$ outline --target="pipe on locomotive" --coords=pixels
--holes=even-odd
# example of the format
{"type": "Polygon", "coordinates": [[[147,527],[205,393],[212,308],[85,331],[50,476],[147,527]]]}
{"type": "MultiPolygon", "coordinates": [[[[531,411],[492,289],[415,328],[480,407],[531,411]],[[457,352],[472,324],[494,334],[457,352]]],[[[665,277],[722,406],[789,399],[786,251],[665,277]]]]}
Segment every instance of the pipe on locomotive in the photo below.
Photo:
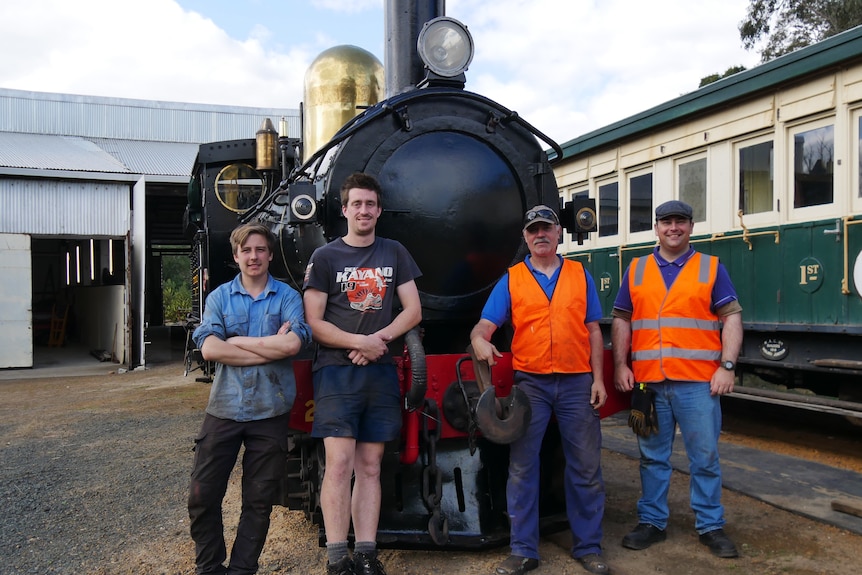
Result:
{"type": "Polygon", "coordinates": [[[384,10],[384,25],[386,36],[384,54],[386,98],[408,91],[419,85],[424,76],[424,64],[416,47],[420,33],[424,25],[434,19],[445,16],[445,0],[386,0],[384,10]]]}

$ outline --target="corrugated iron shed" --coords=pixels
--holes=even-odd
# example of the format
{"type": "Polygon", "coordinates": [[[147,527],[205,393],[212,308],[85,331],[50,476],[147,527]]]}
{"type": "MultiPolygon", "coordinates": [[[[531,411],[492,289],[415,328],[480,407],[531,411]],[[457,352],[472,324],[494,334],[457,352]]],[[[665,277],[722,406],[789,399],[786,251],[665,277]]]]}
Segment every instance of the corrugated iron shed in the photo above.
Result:
{"type": "Polygon", "coordinates": [[[300,131],[299,110],[294,108],[261,108],[128,99],[26,91],[0,88],[0,131],[66,136],[71,135],[89,138],[105,138],[125,140],[199,143],[252,137],[264,119],[269,117],[277,126],[281,116],[287,119],[290,137],[299,137],[300,131]]]}
{"type": "Polygon", "coordinates": [[[287,120],[290,137],[298,137],[300,131],[299,112],[295,109],[256,108],[139,100],[33,92],[0,88],[0,174],[31,177],[56,177],[108,179],[113,175],[120,181],[133,181],[135,175],[146,175],[151,182],[179,183],[190,175],[200,143],[252,137],[266,118],[276,121],[283,116],[287,120]]]}
{"type": "Polygon", "coordinates": [[[35,134],[11,133],[0,133],[0,165],[7,167],[49,170],[62,170],[92,172],[129,173],[130,171],[123,163],[94,143],[83,138],[67,136],[50,136],[35,134]]]}
{"type": "MultiPolygon", "coordinates": [[[[14,297],[0,298],[0,365],[7,367],[32,367],[32,329],[33,277],[31,246],[59,240],[78,251],[89,246],[94,255],[75,256],[77,266],[91,257],[90,266],[105,264],[104,254],[96,254],[95,245],[112,247],[118,239],[126,268],[116,272],[124,281],[120,306],[107,311],[92,304],[91,289],[112,288],[86,279],[68,289],[74,289],[79,315],[94,321],[93,325],[111,324],[113,337],[119,337],[121,355],[131,368],[145,364],[144,327],[151,321],[162,322],[159,258],[162,250],[182,249],[189,246],[182,220],[188,182],[201,143],[252,138],[266,118],[278,125],[281,117],[287,120],[289,137],[300,136],[299,110],[220,106],[43,93],[0,88],[0,242],[0,272],[15,289],[14,297]],[[12,310],[27,309],[21,321],[11,322],[16,317],[12,310]],[[20,354],[8,342],[25,342],[20,354]],[[26,247],[17,250],[10,247],[17,241],[26,247]]],[[[96,331],[82,335],[90,348],[108,349],[96,331]]],[[[50,272],[41,267],[38,273],[52,278],[54,286],[63,283],[55,264],[50,272]]]]}
{"type": "Polygon", "coordinates": [[[191,172],[199,146],[198,144],[174,143],[133,140],[124,140],[101,138],[90,139],[90,141],[122,163],[130,172],[155,176],[179,176],[188,177],[191,172]]]}

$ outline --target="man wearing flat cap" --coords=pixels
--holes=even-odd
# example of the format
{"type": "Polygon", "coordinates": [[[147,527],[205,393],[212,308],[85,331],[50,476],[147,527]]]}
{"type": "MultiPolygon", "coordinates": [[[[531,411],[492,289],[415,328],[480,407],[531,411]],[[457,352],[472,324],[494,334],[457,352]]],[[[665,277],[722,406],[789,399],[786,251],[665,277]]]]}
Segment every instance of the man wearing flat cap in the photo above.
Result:
{"type": "Polygon", "coordinates": [[[566,464],[564,477],[566,509],[573,537],[572,556],[588,573],[609,574],[609,568],[601,556],[602,524],[605,494],[600,464],[601,436],[598,410],[608,398],[603,381],[603,340],[598,321],[602,316],[600,301],[592,278],[580,263],[564,259],[556,253],[562,231],[556,212],[543,204],[526,211],[523,237],[530,252],[524,261],[511,267],[495,286],[470,337],[476,358],[494,365],[501,354],[490,341],[495,331],[508,321],[515,330],[511,344],[515,382],[529,399],[533,416],[524,436],[510,444],[509,478],[507,485],[507,508],[511,526],[511,555],[496,568],[495,575],[521,575],[538,567],[539,514],[538,510],[540,447],[551,416],[555,415],[559,424],[566,464]]]}
{"type": "Polygon", "coordinates": [[[689,243],[694,224],[692,207],[678,199],[657,206],[655,228],[658,244],[651,255],[633,259],[623,277],[613,310],[612,336],[616,389],[625,392],[646,384],[654,401],[656,431],[638,435],[642,495],[637,504],[638,524],[621,542],[624,547],[638,551],[665,540],[669,514],[667,501],[672,469],[670,461],[676,426],[680,431],[689,461],[690,475],[690,501],[700,542],[718,557],[730,558],[739,556],[734,543],[724,531],[725,520],[721,497],[722,488],[718,444],[721,422],[720,396],[733,392],[736,362],[742,343],[742,309],[727,271],[716,257],[696,252],[689,243]],[[627,364],[630,349],[631,367],[627,364]]]}

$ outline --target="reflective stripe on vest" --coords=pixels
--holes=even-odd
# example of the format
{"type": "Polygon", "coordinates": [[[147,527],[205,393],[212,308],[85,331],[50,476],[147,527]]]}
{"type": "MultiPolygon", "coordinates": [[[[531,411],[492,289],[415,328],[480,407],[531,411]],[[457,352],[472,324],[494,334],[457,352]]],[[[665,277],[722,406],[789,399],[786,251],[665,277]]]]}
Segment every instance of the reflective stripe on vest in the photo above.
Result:
{"type": "Polygon", "coordinates": [[[584,322],[586,315],[586,279],[582,264],[564,259],[552,297],[550,301],[526,264],[522,262],[509,269],[509,288],[514,332],[512,347],[514,369],[531,373],[587,373],[591,371],[590,360],[589,332],[584,322]]]}
{"type": "Polygon", "coordinates": [[[720,320],[710,309],[718,265],[718,258],[696,252],[685,264],[668,291],[660,268],[652,255],[633,260],[629,283],[634,311],[632,317],[632,367],[637,381],[646,383],[662,381],[666,379],[682,381],[709,381],[717,368],[721,355],[720,320]]]}

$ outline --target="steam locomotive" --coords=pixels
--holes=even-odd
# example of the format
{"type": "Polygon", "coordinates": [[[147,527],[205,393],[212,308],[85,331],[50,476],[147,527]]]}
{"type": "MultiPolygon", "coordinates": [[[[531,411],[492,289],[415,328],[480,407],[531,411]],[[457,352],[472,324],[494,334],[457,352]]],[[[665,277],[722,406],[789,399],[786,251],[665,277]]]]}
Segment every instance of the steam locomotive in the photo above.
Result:
{"type": "MultiPolygon", "coordinates": [[[[356,47],[338,47],[322,53],[306,73],[302,139],[292,139],[267,120],[253,139],[202,144],[190,183],[187,232],[193,237],[194,316],[200,317],[207,293],[236,274],[227,237],[238,222],[259,221],[270,227],[280,241],[270,269],[273,275],[300,290],[305,266],[314,249],[346,233],[338,189],[349,173],[363,172],[376,176],[383,189],[383,208],[376,233],[400,241],[412,254],[423,274],[417,281],[423,309],[422,327],[407,334],[401,353],[396,353],[405,401],[402,438],[386,448],[382,472],[383,501],[378,536],[381,547],[481,548],[507,543],[509,532],[505,499],[509,442],[523,429],[530,407],[511,390],[512,372],[509,353],[485,379],[466,353],[470,332],[495,281],[526,254],[521,235],[523,213],[537,203],[556,207],[566,230],[581,240],[596,227],[594,202],[585,198],[563,203],[543,143],[562,155],[560,147],[512,111],[487,98],[464,89],[474,44],[466,27],[443,14],[438,2],[407,2],[387,0],[386,97],[377,101],[385,76],[376,58],[356,47]]],[[[314,409],[309,360],[295,361],[298,391],[291,417],[290,447],[282,503],[322,526],[318,493],[324,464],[322,443],[309,435],[314,409]]],[[[559,439],[551,429],[542,450],[543,474],[540,512],[545,529],[564,526],[559,439]]],[[[617,396],[604,409],[605,416],[624,406],[617,396]]],[[[497,348],[508,349],[506,334],[501,332],[497,348]]]]}

